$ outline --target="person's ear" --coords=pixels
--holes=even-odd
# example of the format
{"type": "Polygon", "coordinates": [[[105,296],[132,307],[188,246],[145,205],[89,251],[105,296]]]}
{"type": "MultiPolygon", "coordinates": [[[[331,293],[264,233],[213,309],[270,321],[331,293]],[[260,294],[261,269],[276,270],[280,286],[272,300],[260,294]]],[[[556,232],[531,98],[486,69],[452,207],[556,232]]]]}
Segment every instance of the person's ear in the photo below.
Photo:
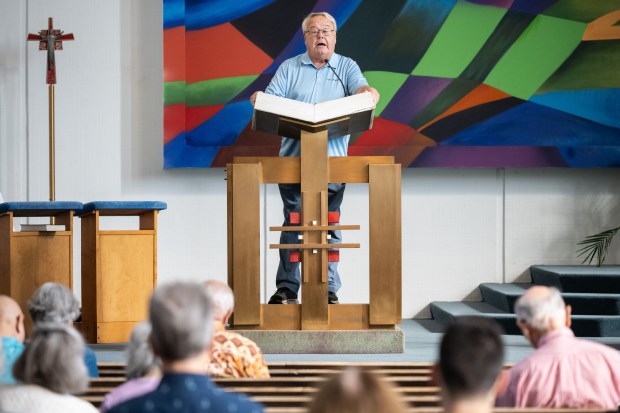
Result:
{"type": "Polygon", "coordinates": [[[432,385],[439,387],[441,387],[442,382],[440,368],[439,370],[439,365],[436,363],[431,366],[431,379],[432,385]]]}
{"type": "Polygon", "coordinates": [[[566,305],[565,324],[566,327],[570,328],[571,326],[571,318],[572,308],[570,305],[566,305]]]}
{"type": "Polygon", "coordinates": [[[16,317],[15,324],[15,331],[18,337],[23,337],[25,340],[25,333],[24,316],[25,315],[21,314],[16,317]]]}
{"type": "Polygon", "coordinates": [[[530,330],[526,324],[519,320],[517,320],[516,323],[519,328],[526,339],[530,340],[530,330]]]}
{"type": "Polygon", "coordinates": [[[233,313],[233,309],[230,309],[226,314],[223,321],[224,326],[228,325],[229,323],[229,319],[230,317],[233,313]]]}

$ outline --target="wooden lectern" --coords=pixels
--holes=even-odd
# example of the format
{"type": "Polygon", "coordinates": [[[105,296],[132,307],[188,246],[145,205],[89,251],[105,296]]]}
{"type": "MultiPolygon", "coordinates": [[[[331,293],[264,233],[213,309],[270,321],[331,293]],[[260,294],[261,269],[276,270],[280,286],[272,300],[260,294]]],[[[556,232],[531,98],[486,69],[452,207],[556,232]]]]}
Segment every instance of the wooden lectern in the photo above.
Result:
{"type": "Polygon", "coordinates": [[[391,156],[367,157],[327,157],[327,143],[329,136],[350,134],[368,129],[372,126],[373,112],[372,97],[357,95],[329,102],[330,113],[335,113],[334,118],[328,115],[316,116],[315,108],[303,108],[295,112],[286,109],[290,106],[299,106],[299,102],[260,93],[256,101],[253,125],[255,129],[301,140],[301,157],[237,157],[227,167],[228,199],[228,265],[229,283],[234,292],[236,304],[233,323],[235,329],[284,330],[337,330],[392,329],[401,321],[401,169],[391,156]],[[329,249],[360,247],[356,244],[327,244],[327,230],[344,230],[359,229],[358,225],[328,225],[327,186],[329,182],[338,183],[369,183],[370,221],[370,304],[328,304],[327,263],[329,249]],[[260,303],[260,226],[259,184],[300,183],[302,196],[301,226],[271,227],[275,231],[299,231],[303,239],[300,244],[273,244],[269,248],[288,248],[302,251],[302,296],[300,305],[269,305],[260,303]]]}
{"type": "Polygon", "coordinates": [[[60,202],[7,202],[0,205],[0,275],[0,294],[8,295],[17,301],[26,316],[25,322],[27,333],[31,330],[32,322],[27,310],[27,303],[36,289],[46,282],[57,282],[72,290],[73,286],[73,221],[74,213],[82,208],[82,204],[78,202],[58,201],[60,202]],[[14,221],[15,217],[53,217],[56,225],[65,226],[63,231],[16,231],[14,221]]]}
{"type": "Polygon", "coordinates": [[[157,282],[157,219],[158,211],[168,208],[165,203],[148,201],[99,201],[85,204],[79,215],[81,219],[82,273],[82,321],[76,325],[90,343],[128,342],[132,328],[137,322],[147,319],[148,301],[157,282]],[[105,216],[139,216],[139,230],[100,230],[100,218],[105,216]]]}

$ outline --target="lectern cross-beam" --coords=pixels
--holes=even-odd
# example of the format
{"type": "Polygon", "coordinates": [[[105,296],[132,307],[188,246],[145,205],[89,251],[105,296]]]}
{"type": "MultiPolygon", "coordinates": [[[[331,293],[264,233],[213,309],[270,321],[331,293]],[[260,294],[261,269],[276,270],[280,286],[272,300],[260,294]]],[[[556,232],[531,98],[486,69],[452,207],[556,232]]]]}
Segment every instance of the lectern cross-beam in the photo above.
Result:
{"type": "Polygon", "coordinates": [[[256,129],[301,138],[301,157],[253,157],[235,158],[232,164],[227,165],[228,193],[228,245],[229,283],[234,290],[236,306],[233,323],[234,328],[269,330],[360,330],[376,328],[393,329],[401,319],[401,252],[400,165],[394,163],[393,157],[327,157],[327,142],[331,134],[347,134],[367,129],[372,124],[372,110],[352,113],[318,123],[310,123],[277,114],[260,112],[257,103],[254,122],[256,129]],[[335,229],[360,229],[357,225],[328,226],[327,187],[329,182],[342,183],[360,182],[369,184],[370,240],[370,304],[327,304],[328,291],[327,276],[328,249],[360,247],[358,244],[327,244],[327,231],[335,229]],[[302,196],[301,227],[272,227],[271,230],[294,230],[303,233],[301,244],[273,244],[270,248],[288,248],[302,250],[302,300],[300,305],[276,305],[260,304],[260,223],[259,187],[260,183],[300,183],[302,196]]]}

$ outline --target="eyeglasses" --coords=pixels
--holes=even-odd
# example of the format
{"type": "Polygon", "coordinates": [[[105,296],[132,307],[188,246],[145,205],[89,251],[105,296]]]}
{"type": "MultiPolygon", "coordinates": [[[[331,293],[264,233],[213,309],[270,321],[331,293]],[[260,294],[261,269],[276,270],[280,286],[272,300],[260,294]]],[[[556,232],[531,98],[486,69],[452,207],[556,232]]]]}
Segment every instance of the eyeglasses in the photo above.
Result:
{"type": "Polygon", "coordinates": [[[320,30],[316,29],[313,29],[303,32],[312,36],[316,36],[320,33],[322,36],[327,37],[331,36],[333,32],[335,32],[336,31],[332,29],[330,30],[326,29],[320,30]]]}

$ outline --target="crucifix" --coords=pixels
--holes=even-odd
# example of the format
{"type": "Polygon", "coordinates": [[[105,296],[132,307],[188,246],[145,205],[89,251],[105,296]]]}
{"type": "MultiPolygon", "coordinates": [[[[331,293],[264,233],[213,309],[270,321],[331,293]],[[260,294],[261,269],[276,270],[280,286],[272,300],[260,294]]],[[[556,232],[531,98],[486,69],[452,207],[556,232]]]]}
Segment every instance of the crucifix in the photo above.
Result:
{"type": "Polygon", "coordinates": [[[55,150],[54,93],[54,86],[56,83],[55,50],[63,50],[63,41],[68,40],[74,40],[73,34],[64,34],[63,31],[53,28],[53,21],[51,17],[48,20],[48,30],[39,30],[39,34],[28,34],[27,41],[39,41],[39,50],[47,50],[47,70],[46,83],[48,84],[49,98],[49,165],[50,201],[55,201],[55,150]]]}

